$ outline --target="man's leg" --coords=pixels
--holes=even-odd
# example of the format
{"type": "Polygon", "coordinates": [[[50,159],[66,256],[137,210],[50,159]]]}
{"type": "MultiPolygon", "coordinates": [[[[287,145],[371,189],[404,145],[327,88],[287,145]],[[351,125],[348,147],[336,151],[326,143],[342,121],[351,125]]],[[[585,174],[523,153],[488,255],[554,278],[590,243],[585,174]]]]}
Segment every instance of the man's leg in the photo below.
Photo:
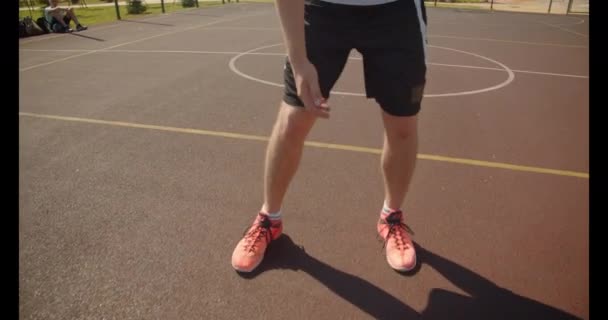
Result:
{"type": "Polygon", "coordinates": [[[69,20],[63,16],[58,12],[54,12],[56,13],[52,14],[51,29],[55,32],[69,32],[69,20]],[[59,26],[61,27],[56,27],[59,26]]]}
{"type": "Polygon", "coordinates": [[[383,110],[383,120],[385,129],[383,150],[381,161],[385,192],[384,206],[381,212],[377,225],[378,232],[385,242],[387,261],[392,268],[399,271],[411,271],[416,265],[416,255],[414,246],[410,236],[411,231],[404,221],[404,215],[401,209],[409,187],[414,171],[417,153],[417,115],[403,116],[390,115],[383,110]]]}
{"type": "Polygon", "coordinates": [[[74,12],[74,9],[72,8],[68,8],[67,11],[66,16],[68,17],[76,23],[76,25],[78,25],[80,24],[74,12]]]}
{"type": "MultiPolygon", "coordinates": [[[[279,237],[282,231],[281,206],[288,187],[298,168],[302,154],[305,139],[313,126],[317,117],[314,112],[307,111],[297,89],[296,78],[288,57],[286,57],[283,72],[285,88],[283,98],[266,151],[264,182],[264,203],[252,226],[241,239],[232,254],[232,267],[241,272],[249,272],[256,268],[262,260],[268,244],[273,240],[279,237]]],[[[306,52],[309,62],[314,65],[318,76],[318,88],[323,97],[328,98],[332,88],[343,70],[353,45],[348,40],[345,25],[353,25],[344,20],[347,15],[335,13],[340,10],[327,11],[320,3],[315,4],[305,5],[305,38],[306,52]]]]}
{"type": "Polygon", "coordinates": [[[74,10],[73,8],[69,8],[67,11],[66,17],[67,17],[75,22],[76,26],[78,31],[86,30],[87,28],[80,23],[74,12],[74,10]]]}
{"type": "Polygon", "coordinates": [[[67,27],[69,28],[70,24],[72,20],[72,19],[67,13],[63,18],[63,20],[67,27]]]}
{"type": "Polygon", "coordinates": [[[375,12],[367,22],[376,27],[363,29],[359,49],[363,56],[366,90],[367,96],[375,98],[382,110],[382,116],[385,129],[384,136],[384,146],[381,161],[385,192],[384,203],[377,224],[377,232],[384,239],[388,264],[394,269],[400,271],[411,271],[416,265],[416,256],[410,229],[405,223],[405,216],[402,209],[414,171],[417,152],[417,115],[420,111],[426,80],[426,47],[424,14],[421,12],[422,0],[396,1],[375,7],[375,12]]]}
{"type": "Polygon", "coordinates": [[[270,213],[279,212],[282,202],[290,182],[297,170],[302,154],[304,142],[307,136],[314,124],[316,117],[312,114],[303,110],[303,108],[294,107],[282,102],[280,108],[270,139],[267,149],[266,156],[264,183],[264,203],[262,207],[262,212],[270,213]]]}
{"type": "MultiPolygon", "coordinates": [[[[285,92],[266,151],[266,156],[264,182],[264,202],[260,211],[251,227],[238,243],[232,255],[232,267],[241,272],[252,272],[261,262],[268,244],[282,234],[281,206],[288,187],[299,165],[305,140],[313,126],[317,117],[314,113],[307,111],[302,107],[302,103],[298,96],[290,63],[286,62],[284,70],[285,84],[285,92]]],[[[320,87],[324,97],[329,97],[329,92],[336,81],[347,59],[349,50],[345,49],[322,54],[323,59],[312,59],[317,62],[315,66],[319,74],[320,87]]]]}
{"type": "Polygon", "coordinates": [[[282,226],[280,210],[283,199],[290,183],[297,170],[302,154],[304,142],[317,117],[301,108],[293,107],[282,101],[266,151],[266,157],[264,183],[264,203],[259,213],[256,217],[251,227],[237,245],[233,252],[232,259],[232,267],[239,272],[251,272],[261,263],[267,245],[273,240],[279,237],[282,232],[282,226]]]}
{"type": "Polygon", "coordinates": [[[385,130],[383,151],[381,160],[385,191],[385,205],[391,208],[401,208],[408,190],[409,184],[413,175],[416,160],[418,140],[417,133],[417,116],[402,117],[390,115],[383,111],[382,114],[385,130]]]}

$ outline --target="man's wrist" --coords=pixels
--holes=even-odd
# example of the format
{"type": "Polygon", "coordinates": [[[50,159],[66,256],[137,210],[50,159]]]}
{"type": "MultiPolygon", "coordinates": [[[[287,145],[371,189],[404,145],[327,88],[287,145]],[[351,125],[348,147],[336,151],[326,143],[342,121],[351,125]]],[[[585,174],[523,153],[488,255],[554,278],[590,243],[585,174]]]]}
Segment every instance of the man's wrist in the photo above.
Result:
{"type": "Polygon", "coordinates": [[[294,65],[300,65],[309,61],[306,55],[306,52],[302,50],[298,50],[296,51],[292,51],[288,53],[289,59],[291,64],[294,65]]]}

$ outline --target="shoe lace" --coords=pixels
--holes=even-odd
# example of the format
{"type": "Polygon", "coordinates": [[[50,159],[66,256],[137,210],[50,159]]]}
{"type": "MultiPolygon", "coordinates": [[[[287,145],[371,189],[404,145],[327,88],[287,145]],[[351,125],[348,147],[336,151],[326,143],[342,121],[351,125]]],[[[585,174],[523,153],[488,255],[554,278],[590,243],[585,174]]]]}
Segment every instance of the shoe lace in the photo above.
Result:
{"type": "Polygon", "coordinates": [[[391,236],[395,238],[396,243],[399,250],[405,249],[407,245],[404,241],[404,233],[406,232],[414,236],[413,230],[406,224],[401,220],[402,213],[401,211],[397,211],[392,213],[386,218],[381,220],[380,223],[388,225],[389,230],[383,244],[383,250],[391,237],[391,236]]]}
{"type": "Polygon", "coordinates": [[[267,217],[263,217],[257,224],[254,228],[251,228],[248,232],[245,229],[244,236],[247,242],[245,249],[249,252],[255,251],[258,243],[263,239],[265,240],[267,245],[271,240],[271,226],[272,226],[270,221],[267,217]]]}

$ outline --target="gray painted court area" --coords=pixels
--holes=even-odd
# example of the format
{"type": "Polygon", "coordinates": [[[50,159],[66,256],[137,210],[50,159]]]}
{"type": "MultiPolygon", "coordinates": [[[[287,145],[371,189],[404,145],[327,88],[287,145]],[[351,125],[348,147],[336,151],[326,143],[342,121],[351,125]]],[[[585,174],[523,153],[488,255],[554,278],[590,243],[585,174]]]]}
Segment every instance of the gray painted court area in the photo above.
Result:
{"type": "Polygon", "coordinates": [[[428,83],[420,117],[419,161],[404,209],[408,225],[414,229],[421,267],[412,275],[402,275],[390,270],[374,230],[384,195],[378,151],[382,146],[382,124],[377,105],[363,97],[362,62],[354,51],[330,98],[331,119],[318,121],[309,137],[300,167],[282,209],[286,236],[271,245],[259,271],[248,277],[238,276],[230,266],[232,250],[261,205],[265,146],[281,99],[284,50],[279,22],[272,4],[240,2],[94,26],[85,32],[20,39],[19,51],[19,145],[19,249],[20,319],[589,319],[589,184],[589,58],[588,17],[428,8],[428,83]]]}

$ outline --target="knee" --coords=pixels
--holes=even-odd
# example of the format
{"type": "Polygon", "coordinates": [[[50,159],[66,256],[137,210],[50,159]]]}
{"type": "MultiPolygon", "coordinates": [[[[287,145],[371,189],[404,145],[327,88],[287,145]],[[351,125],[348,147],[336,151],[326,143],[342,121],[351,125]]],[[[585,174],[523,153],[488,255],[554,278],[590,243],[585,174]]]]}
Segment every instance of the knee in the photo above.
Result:
{"type": "Polygon", "coordinates": [[[285,140],[292,141],[300,141],[306,139],[307,131],[305,127],[297,118],[291,117],[287,117],[281,120],[277,125],[279,130],[278,132],[280,137],[285,140]]]}
{"type": "Polygon", "coordinates": [[[280,115],[276,125],[277,127],[279,137],[284,140],[291,141],[301,141],[305,140],[311,125],[305,115],[301,111],[297,110],[291,110],[290,112],[286,112],[280,115]]]}
{"type": "Polygon", "coordinates": [[[391,126],[387,126],[386,131],[386,135],[389,141],[404,141],[412,139],[416,139],[417,135],[417,124],[415,119],[405,119],[402,121],[398,121],[391,126]]]}

